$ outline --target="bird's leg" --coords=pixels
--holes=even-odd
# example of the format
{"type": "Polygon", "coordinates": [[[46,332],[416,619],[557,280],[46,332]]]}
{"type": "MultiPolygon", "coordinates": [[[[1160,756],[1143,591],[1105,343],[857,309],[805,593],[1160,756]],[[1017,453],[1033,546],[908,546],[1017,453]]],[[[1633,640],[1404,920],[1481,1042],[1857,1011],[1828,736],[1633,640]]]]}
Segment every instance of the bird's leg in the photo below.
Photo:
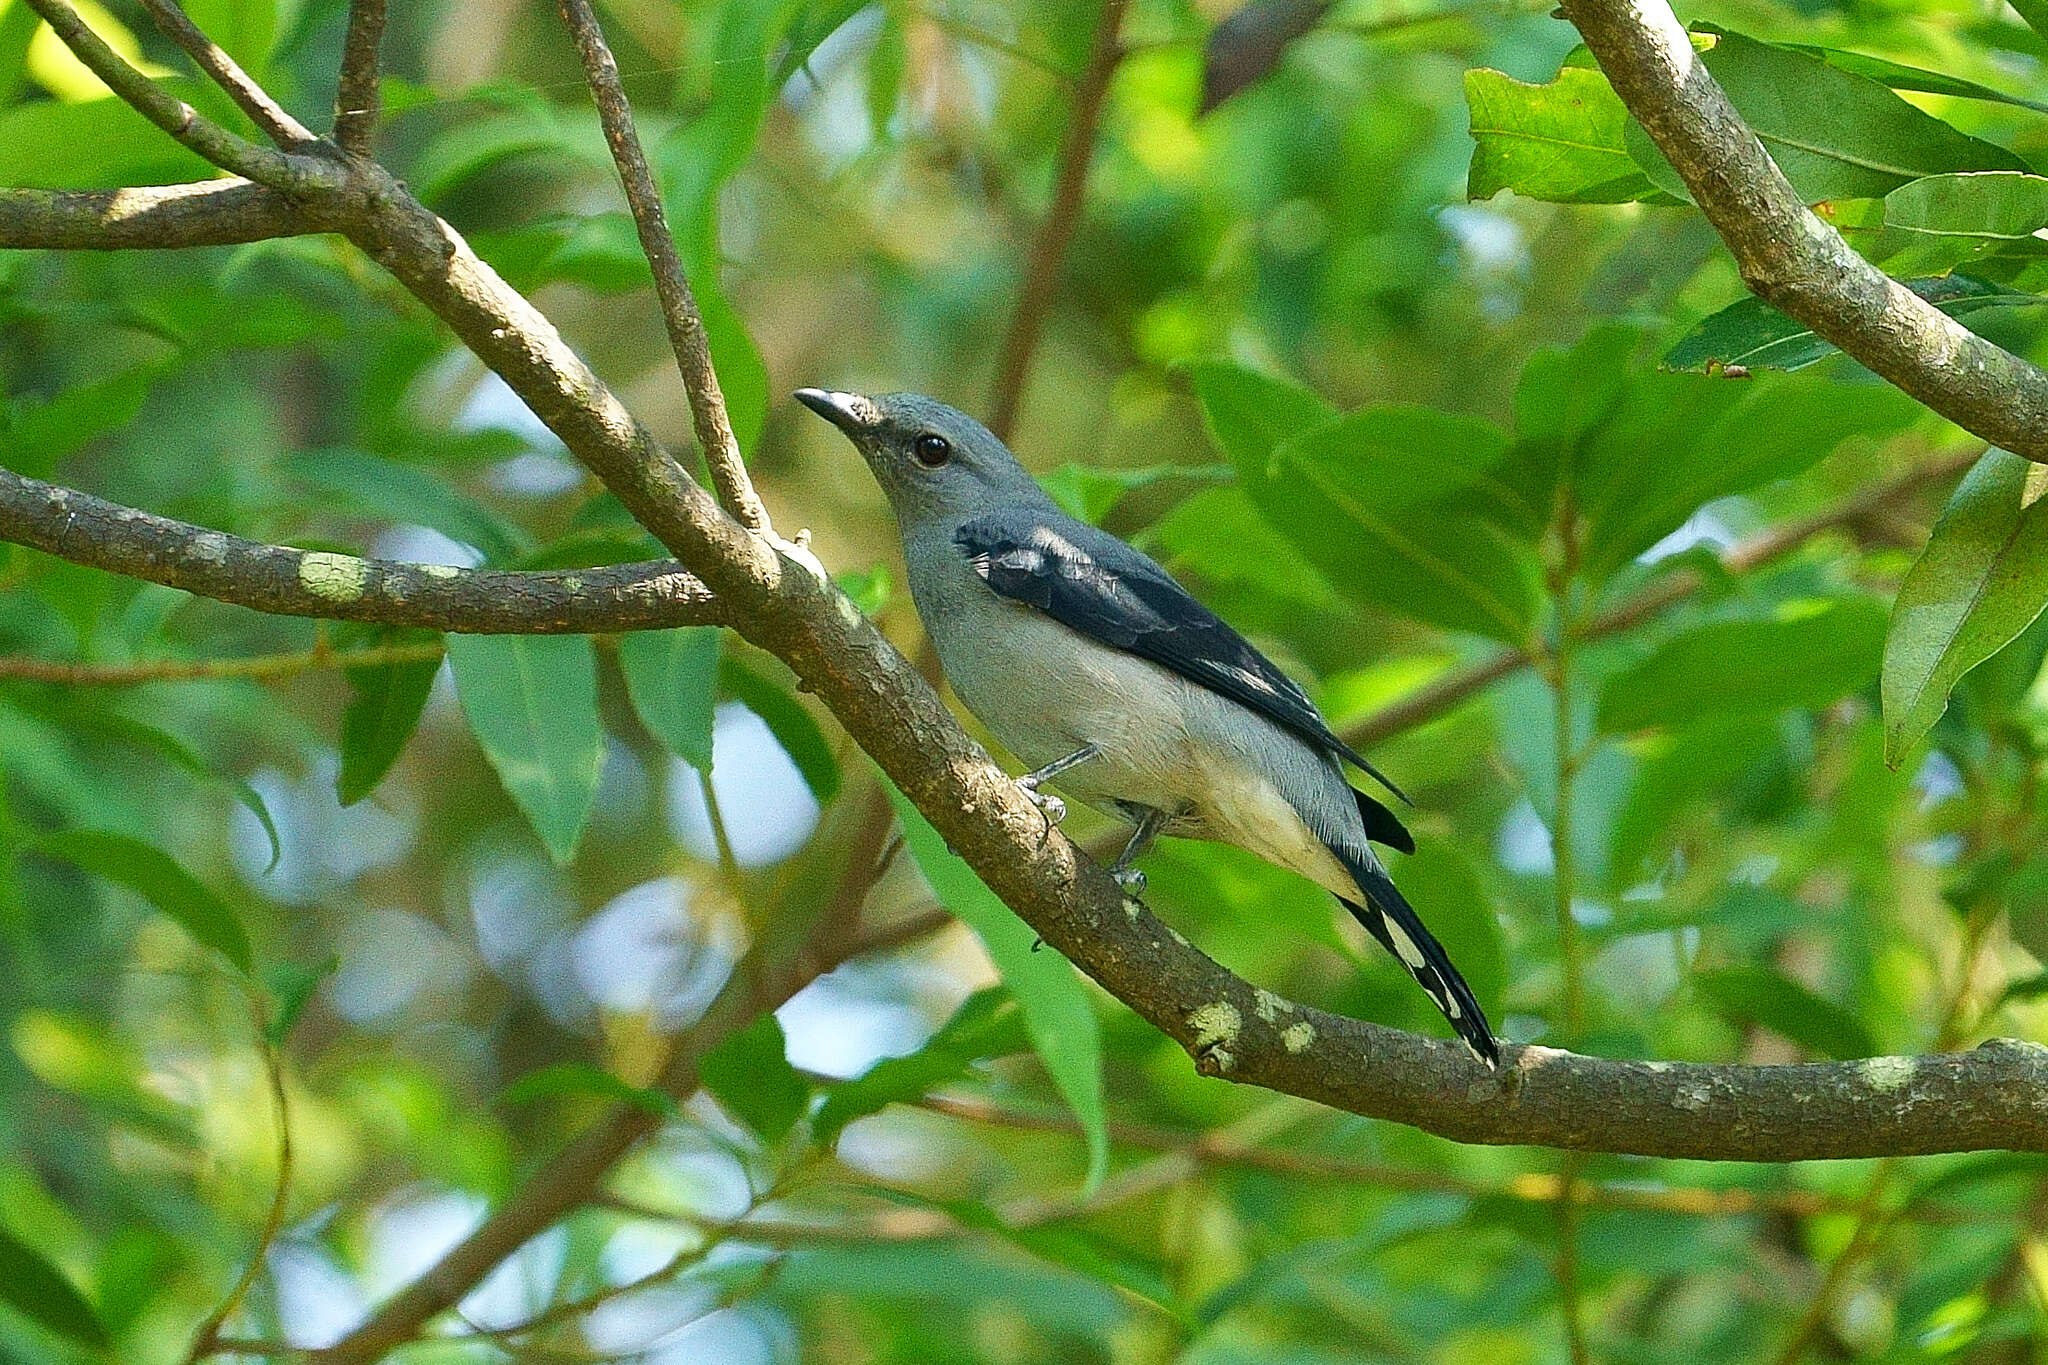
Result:
{"type": "Polygon", "coordinates": [[[1137,822],[1130,838],[1121,854],[1109,870],[1110,874],[1125,891],[1134,895],[1143,894],[1147,881],[1144,873],[1131,865],[1147,852],[1170,818],[1168,812],[1158,808],[1146,808],[1137,822]]]}
{"type": "Polygon", "coordinates": [[[1017,779],[1017,785],[1032,803],[1037,806],[1049,829],[1063,821],[1066,813],[1065,803],[1057,796],[1040,791],[1040,786],[1054,777],[1099,755],[1101,751],[1098,745],[1091,743],[1017,779]]]}

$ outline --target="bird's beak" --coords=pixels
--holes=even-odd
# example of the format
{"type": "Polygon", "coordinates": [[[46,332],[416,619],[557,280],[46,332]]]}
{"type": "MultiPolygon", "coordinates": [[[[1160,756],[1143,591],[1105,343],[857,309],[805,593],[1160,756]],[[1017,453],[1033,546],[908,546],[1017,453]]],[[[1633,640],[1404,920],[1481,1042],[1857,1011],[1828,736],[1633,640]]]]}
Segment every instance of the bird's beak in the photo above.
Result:
{"type": "Polygon", "coordinates": [[[839,391],[829,391],[813,388],[802,388],[792,395],[800,402],[837,427],[850,438],[857,441],[874,427],[878,419],[878,414],[872,401],[864,395],[839,391]]]}

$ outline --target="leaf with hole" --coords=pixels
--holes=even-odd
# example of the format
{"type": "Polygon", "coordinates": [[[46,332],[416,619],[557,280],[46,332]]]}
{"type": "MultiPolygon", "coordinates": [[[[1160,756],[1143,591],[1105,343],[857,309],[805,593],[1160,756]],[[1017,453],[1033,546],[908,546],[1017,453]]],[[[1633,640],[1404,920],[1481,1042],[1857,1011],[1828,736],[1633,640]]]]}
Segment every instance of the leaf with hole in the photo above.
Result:
{"type": "Polygon", "coordinates": [[[1630,116],[1604,75],[1597,70],[1566,66],[1547,84],[1529,84],[1490,69],[1468,69],[1464,78],[1474,148],[1468,174],[1467,199],[1486,200],[1507,189],[1528,198],[1552,202],[1615,204],[1663,195],[1632,159],[1623,135],[1630,116]]]}

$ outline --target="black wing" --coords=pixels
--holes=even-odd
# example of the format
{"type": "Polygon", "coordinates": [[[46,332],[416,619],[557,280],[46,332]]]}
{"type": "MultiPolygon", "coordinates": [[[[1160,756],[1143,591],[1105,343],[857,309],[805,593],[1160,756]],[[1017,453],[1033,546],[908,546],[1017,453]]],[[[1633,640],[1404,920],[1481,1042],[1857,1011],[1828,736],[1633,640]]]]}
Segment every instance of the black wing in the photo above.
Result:
{"type": "MultiPolygon", "coordinates": [[[[1107,533],[1078,523],[1066,530],[1049,524],[1044,514],[1029,511],[997,514],[969,521],[955,532],[955,542],[990,588],[1004,598],[1037,607],[1065,625],[1103,643],[1141,656],[1253,709],[1296,734],[1352,762],[1406,802],[1398,788],[1334,734],[1302,690],[1246,640],[1180,586],[1163,568],[1107,533]]],[[[1368,830],[1380,841],[1412,851],[1412,843],[1393,815],[1360,793],[1368,830]]]]}

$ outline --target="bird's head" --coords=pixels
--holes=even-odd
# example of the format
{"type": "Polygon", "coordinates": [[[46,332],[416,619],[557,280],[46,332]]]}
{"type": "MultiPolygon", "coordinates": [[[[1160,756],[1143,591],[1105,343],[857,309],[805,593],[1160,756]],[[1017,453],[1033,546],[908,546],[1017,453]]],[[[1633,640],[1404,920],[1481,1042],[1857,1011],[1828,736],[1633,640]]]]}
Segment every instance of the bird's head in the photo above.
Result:
{"type": "Polygon", "coordinates": [[[1022,497],[1037,500],[1045,496],[1004,444],[980,422],[948,405],[920,394],[902,393],[873,396],[809,388],[797,390],[794,397],[840,429],[862,455],[889,498],[899,520],[906,528],[932,517],[961,518],[985,513],[992,506],[1022,497]]]}

